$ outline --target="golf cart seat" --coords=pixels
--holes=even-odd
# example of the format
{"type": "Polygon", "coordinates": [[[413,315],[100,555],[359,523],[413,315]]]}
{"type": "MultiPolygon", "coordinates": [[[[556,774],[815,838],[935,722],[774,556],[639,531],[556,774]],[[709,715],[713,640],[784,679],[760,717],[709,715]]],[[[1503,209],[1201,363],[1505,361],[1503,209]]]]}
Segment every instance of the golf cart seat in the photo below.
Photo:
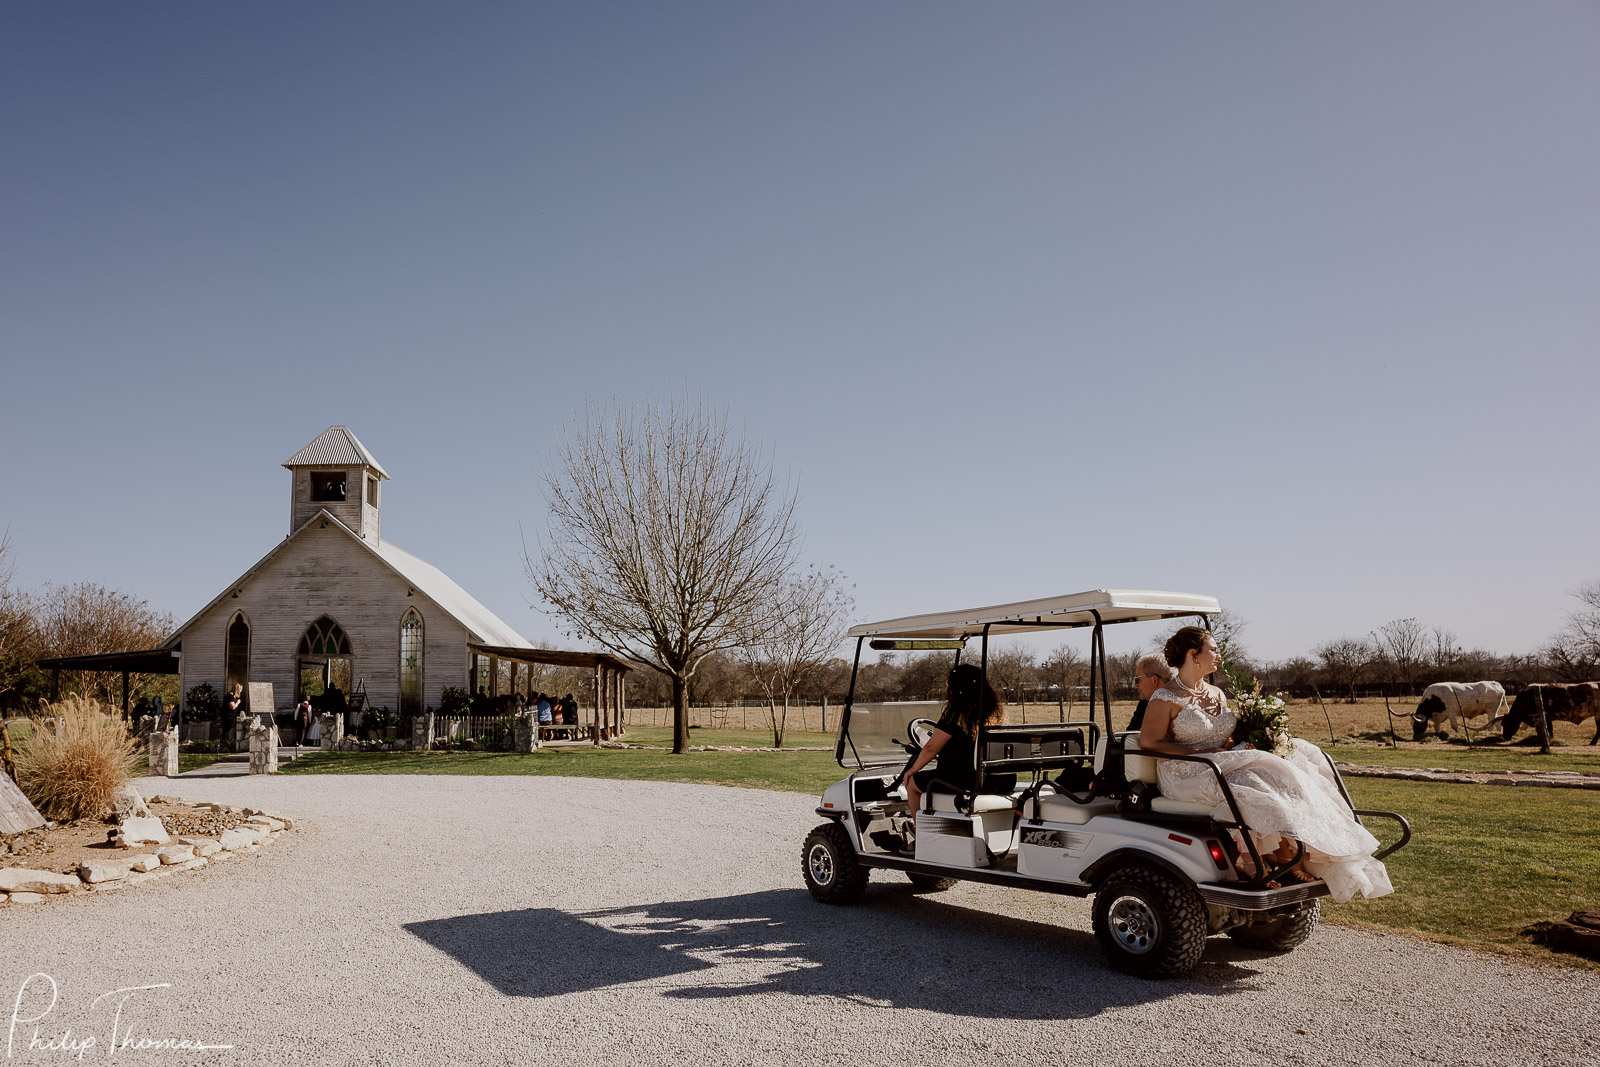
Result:
{"type": "MultiPolygon", "coordinates": [[[[1159,789],[1159,780],[1157,771],[1158,759],[1140,754],[1138,735],[1134,733],[1122,733],[1117,735],[1121,740],[1124,750],[1124,774],[1129,781],[1139,781],[1159,789]]],[[[1215,809],[1213,805],[1172,799],[1155,794],[1150,801],[1150,811],[1165,814],[1183,816],[1209,816],[1215,809]]],[[[1102,737],[1097,747],[1094,766],[1097,774],[1104,766],[1110,739],[1102,737]]]]}
{"type": "Polygon", "coordinates": [[[1115,813],[1118,808],[1118,801],[1112,798],[1097,798],[1085,803],[1078,803],[1067,797],[1055,794],[1045,794],[1039,798],[1038,810],[1040,819],[1051,822],[1079,824],[1086,823],[1095,816],[1115,813]]]}
{"type": "MultiPolygon", "coordinates": [[[[1014,809],[1016,803],[1010,795],[978,794],[972,798],[970,812],[975,814],[984,812],[1010,810],[1014,809]]],[[[957,804],[962,798],[955,794],[939,791],[929,791],[928,796],[928,806],[923,810],[930,810],[937,813],[960,814],[967,813],[957,804]]]]}

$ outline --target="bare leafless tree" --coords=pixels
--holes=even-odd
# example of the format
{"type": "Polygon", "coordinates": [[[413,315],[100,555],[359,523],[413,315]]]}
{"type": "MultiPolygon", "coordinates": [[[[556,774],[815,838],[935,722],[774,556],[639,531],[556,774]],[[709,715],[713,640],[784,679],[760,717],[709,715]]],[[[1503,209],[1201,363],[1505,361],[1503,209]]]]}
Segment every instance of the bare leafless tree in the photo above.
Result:
{"type": "Polygon", "coordinates": [[[1069,717],[1076,699],[1078,687],[1084,684],[1087,671],[1087,658],[1070,644],[1062,643],[1051,650],[1041,665],[1041,670],[1048,684],[1056,686],[1062,717],[1069,717]]]}
{"type": "Polygon", "coordinates": [[[1546,649],[1545,657],[1556,674],[1567,680],[1588,680],[1600,667],[1600,579],[1581,585],[1573,594],[1579,602],[1579,606],[1569,614],[1566,624],[1554,635],[1546,649]]]}
{"type": "MultiPolygon", "coordinates": [[[[37,634],[36,645],[40,657],[76,656],[154,648],[174,628],[171,613],[156,611],[143,598],[85,581],[67,585],[48,584],[28,597],[37,634]]],[[[114,672],[82,672],[81,693],[110,704],[116,702],[120,675],[114,672]]],[[[131,674],[130,687],[137,690],[157,676],[131,674]]]]}
{"type": "Polygon", "coordinates": [[[1376,652],[1370,643],[1362,639],[1345,637],[1332,640],[1315,647],[1312,653],[1321,661],[1323,675],[1331,686],[1347,689],[1349,703],[1355,703],[1354,687],[1373,659],[1376,652]]]}
{"type": "Polygon", "coordinates": [[[1431,630],[1430,638],[1429,657],[1432,667],[1441,670],[1455,665],[1461,657],[1462,653],[1455,633],[1435,625],[1431,630]]]}
{"type": "Polygon", "coordinates": [[[1036,684],[1035,653],[1022,646],[1013,644],[997,648],[991,641],[987,662],[987,676],[989,682],[1001,696],[1004,702],[1014,705],[1022,701],[1026,690],[1036,684]]]}
{"type": "Polygon", "coordinates": [[[1372,632],[1369,638],[1370,644],[1392,667],[1394,678],[1409,692],[1428,652],[1428,636],[1426,630],[1414,616],[1390,621],[1372,632]]]}
{"type": "Polygon", "coordinates": [[[783,747],[790,702],[798,689],[822,668],[844,639],[847,621],[854,604],[843,575],[832,567],[808,569],[802,574],[787,577],[774,588],[761,613],[744,621],[739,650],[741,659],[766,697],[775,747],[783,747]]]}
{"type": "Polygon", "coordinates": [[[731,433],[725,416],[685,397],[665,404],[591,408],[565,432],[544,472],[544,495],[550,518],[538,560],[525,553],[525,572],[538,595],[566,621],[570,636],[589,639],[633,663],[671,678],[674,710],[674,753],[688,746],[687,686],[706,655],[738,646],[741,628],[790,571],[795,549],[794,492],[776,481],[770,462],[744,438],[731,433]]]}

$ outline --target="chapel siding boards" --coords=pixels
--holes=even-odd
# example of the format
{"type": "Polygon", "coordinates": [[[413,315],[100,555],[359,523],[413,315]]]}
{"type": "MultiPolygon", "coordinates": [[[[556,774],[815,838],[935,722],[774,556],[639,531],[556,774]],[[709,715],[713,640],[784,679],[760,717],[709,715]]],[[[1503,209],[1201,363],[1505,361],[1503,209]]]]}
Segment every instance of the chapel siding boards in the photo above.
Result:
{"type": "Polygon", "coordinates": [[[364,535],[370,540],[377,540],[377,509],[366,507],[363,468],[353,465],[349,467],[293,468],[291,480],[291,533],[322,510],[326,510],[359,535],[364,535]],[[314,501],[310,498],[312,473],[324,471],[344,471],[347,477],[346,498],[343,502],[314,501]]]}
{"type": "Polygon", "coordinates": [[[239,597],[225,596],[189,623],[182,632],[182,690],[207,681],[223,696],[227,627],[236,612],[243,612],[250,625],[250,680],[273,683],[276,710],[288,710],[294,703],[299,642],[308,627],[324,613],[337,622],[350,639],[354,681],[365,680],[368,706],[399,709],[399,633],[407,608],[417,609],[424,623],[423,705],[437,708],[444,688],[467,683],[469,632],[449,612],[392,570],[365,545],[334,524],[317,521],[301,532],[284,550],[270,557],[238,585],[239,597]]]}

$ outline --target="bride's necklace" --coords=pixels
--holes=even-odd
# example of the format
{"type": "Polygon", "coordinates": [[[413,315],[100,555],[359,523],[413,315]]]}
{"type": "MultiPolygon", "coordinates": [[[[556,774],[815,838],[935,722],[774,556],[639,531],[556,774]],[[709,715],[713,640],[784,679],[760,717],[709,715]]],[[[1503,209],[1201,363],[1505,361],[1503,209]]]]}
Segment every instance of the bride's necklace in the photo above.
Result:
{"type": "Polygon", "coordinates": [[[1175,678],[1177,685],[1185,692],[1194,698],[1195,706],[1207,714],[1216,714],[1219,709],[1209,706],[1216,703],[1211,696],[1203,679],[1198,682],[1196,686],[1192,687],[1185,683],[1179,678],[1175,678]]]}

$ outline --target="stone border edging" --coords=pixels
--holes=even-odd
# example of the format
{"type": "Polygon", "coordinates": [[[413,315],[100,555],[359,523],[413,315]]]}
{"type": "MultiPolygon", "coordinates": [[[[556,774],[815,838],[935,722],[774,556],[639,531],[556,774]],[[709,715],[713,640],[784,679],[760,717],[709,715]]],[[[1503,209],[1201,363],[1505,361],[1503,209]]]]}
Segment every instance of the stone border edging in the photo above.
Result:
{"type": "MultiPolygon", "coordinates": [[[[208,803],[196,805],[217,812],[241,813],[245,820],[240,826],[223,830],[218,838],[180,837],[152,852],[80,864],[75,875],[27,868],[0,868],[0,901],[7,905],[38,903],[53,895],[118,890],[183,871],[203,868],[214,860],[229,859],[235,855],[254,851],[294,828],[294,819],[275,811],[208,803]]],[[[187,804],[180,797],[166,799],[187,804]]]]}
{"type": "Polygon", "coordinates": [[[1600,773],[1589,772],[1487,771],[1455,771],[1444,768],[1405,768],[1351,764],[1336,760],[1339,773],[1345,776],[1453,783],[1600,790],[1600,773]]]}

